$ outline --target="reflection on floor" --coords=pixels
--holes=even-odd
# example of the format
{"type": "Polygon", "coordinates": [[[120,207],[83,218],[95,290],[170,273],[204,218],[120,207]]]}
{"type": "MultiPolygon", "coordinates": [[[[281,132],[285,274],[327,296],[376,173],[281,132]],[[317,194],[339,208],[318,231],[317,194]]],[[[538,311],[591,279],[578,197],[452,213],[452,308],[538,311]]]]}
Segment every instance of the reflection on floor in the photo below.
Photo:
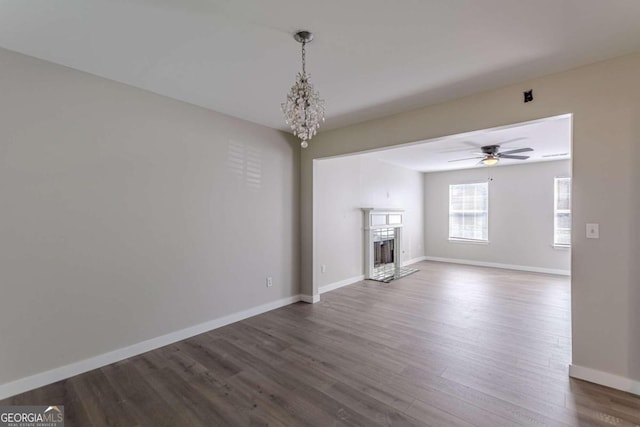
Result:
{"type": "Polygon", "coordinates": [[[388,283],[393,280],[402,278],[418,271],[418,269],[405,267],[396,268],[395,263],[389,263],[381,265],[375,266],[371,279],[372,280],[388,283]]]}

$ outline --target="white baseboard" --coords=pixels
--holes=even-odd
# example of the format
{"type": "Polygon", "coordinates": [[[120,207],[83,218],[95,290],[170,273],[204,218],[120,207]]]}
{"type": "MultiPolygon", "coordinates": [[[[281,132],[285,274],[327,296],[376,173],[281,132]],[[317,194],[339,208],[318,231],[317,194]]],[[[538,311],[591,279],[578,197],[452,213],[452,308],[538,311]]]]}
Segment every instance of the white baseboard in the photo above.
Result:
{"type": "Polygon", "coordinates": [[[478,266],[497,268],[503,269],[524,271],[559,275],[570,276],[571,274],[569,270],[555,269],[528,266],[516,265],[470,260],[426,256],[424,260],[431,261],[442,262],[460,264],[478,266]]]}
{"type": "Polygon", "coordinates": [[[321,294],[355,283],[361,281],[365,279],[365,275],[358,275],[360,276],[355,276],[347,279],[336,282],[319,287],[319,294],[321,294]]]}
{"type": "Polygon", "coordinates": [[[300,296],[300,300],[306,303],[314,304],[320,301],[320,295],[309,295],[301,294],[300,296]]]}
{"type": "Polygon", "coordinates": [[[427,260],[427,257],[425,256],[422,256],[414,258],[404,261],[402,265],[405,266],[417,263],[423,261],[427,260]]]}
{"type": "Polygon", "coordinates": [[[573,364],[569,366],[569,374],[571,377],[587,381],[612,388],[635,394],[640,396],[640,381],[639,381],[609,373],[573,364]]]}
{"type": "Polygon", "coordinates": [[[0,400],[40,387],[98,368],[168,345],[250,317],[292,304],[301,300],[303,296],[295,295],[251,308],[161,336],[140,342],[129,346],[40,373],[0,385],[0,400]]]}

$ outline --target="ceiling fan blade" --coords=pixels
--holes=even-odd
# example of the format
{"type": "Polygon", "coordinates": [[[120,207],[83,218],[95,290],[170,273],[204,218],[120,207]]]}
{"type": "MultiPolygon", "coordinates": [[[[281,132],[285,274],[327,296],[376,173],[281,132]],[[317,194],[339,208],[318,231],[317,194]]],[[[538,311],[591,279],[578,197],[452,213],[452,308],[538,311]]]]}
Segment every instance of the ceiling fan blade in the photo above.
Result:
{"type": "Polygon", "coordinates": [[[500,145],[500,146],[523,140],[528,139],[528,137],[517,137],[519,138],[515,138],[508,140],[503,141],[495,144],[493,145],[500,145]]]}
{"type": "Polygon", "coordinates": [[[499,152],[498,157],[508,159],[513,159],[524,160],[529,159],[530,156],[512,155],[507,154],[507,155],[500,153],[499,152]]]}
{"type": "Polygon", "coordinates": [[[524,152],[526,152],[535,151],[531,148],[520,148],[522,149],[517,149],[506,151],[501,152],[501,154],[506,154],[506,155],[524,152]]]}
{"type": "MultiPolygon", "coordinates": [[[[502,145],[511,143],[523,140],[529,137],[520,137],[512,139],[503,141],[498,143],[492,144],[475,143],[475,142],[467,140],[459,141],[459,143],[469,146],[469,149],[479,149],[486,145],[502,145]]],[[[444,153],[461,152],[469,150],[465,148],[459,148],[457,149],[450,149],[438,151],[438,153],[444,153]]]]}
{"type": "Polygon", "coordinates": [[[460,152],[467,151],[470,149],[480,149],[481,145],[476,144],[470,141],[465,140],[459,142],[468,146],[468,148],[461,148],[453,149],[441,150],[437,152],[439,153],[445,153],[460,152]]]}
{"type": "Polygon", "coordinates": [[[470,147],[475,148],[479,148],[483,145],[481,144],[479,144],[472,141],[466,140],[460,142],[470,147]]]}
{"type": "Polygon", "coordinates": [[[473,157],[460,159],[450,160],[447,162],[454,162],[470,160],[475,159],[480,159],[484,157],[476,156],[478,157],[473,157]]]}

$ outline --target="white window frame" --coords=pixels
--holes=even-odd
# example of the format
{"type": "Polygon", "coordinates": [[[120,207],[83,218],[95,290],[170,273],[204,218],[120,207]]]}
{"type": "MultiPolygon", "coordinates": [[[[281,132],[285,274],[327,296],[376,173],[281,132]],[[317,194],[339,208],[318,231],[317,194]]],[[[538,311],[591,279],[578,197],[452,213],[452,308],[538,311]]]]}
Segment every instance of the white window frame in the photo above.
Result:
{"type": "MultiPolygon", "coordinates": [[[[553,246],[560,248],[570,248],[572,243],[559,243],[557,238],[558,234],[559,227],[557,225],[558,222],[557,219],[558,214],[572,214],[571,209],[571,203],[568,209],[558,209],[558,185],[559,181],[564,180],[569,180],[570,185],[569,196],[571,200],[571,177],[565,176],[559,176],[554,178],[554,200],[553,223],[553,246]]],[[[568,229],[570,237],[572,232],[571,225],[568,229]]],[[[562,230],[568,230],[563,227],[562,230]]]]}
{"type": "MultiPolygon", "coordinates": [[[[489,182],[469,182],[469,183],[451,184],[449,186],[449,193],[448,216],[448,240],[451,242],[461,243],[482,244],[489,244],[489,182]],[[486,185],[487,189],[486,212],[485,210],[487,220],[486,221],[486,231],[487,239],[475,239],[462,237],[452,236],[451,233],[451,215],[452,211],[451,206],[452,199],[453,187],[459,186],[470,185],[476,185],[481,184],[486,185]]],[[[464,210],[460,212],[465,212],[464,210]]]]}

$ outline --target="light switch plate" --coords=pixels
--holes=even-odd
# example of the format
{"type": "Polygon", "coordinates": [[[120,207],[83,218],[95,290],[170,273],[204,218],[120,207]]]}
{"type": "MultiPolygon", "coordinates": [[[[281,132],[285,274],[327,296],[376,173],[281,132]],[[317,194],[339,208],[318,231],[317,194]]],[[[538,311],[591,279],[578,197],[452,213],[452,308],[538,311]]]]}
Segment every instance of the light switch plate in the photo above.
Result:
{"type": "Polygon", "coordinates": [[[595,223],[590,223],[586,224],[586,236],[587,238],[598,239],[599,237],[599,224],[595,223]]]}

